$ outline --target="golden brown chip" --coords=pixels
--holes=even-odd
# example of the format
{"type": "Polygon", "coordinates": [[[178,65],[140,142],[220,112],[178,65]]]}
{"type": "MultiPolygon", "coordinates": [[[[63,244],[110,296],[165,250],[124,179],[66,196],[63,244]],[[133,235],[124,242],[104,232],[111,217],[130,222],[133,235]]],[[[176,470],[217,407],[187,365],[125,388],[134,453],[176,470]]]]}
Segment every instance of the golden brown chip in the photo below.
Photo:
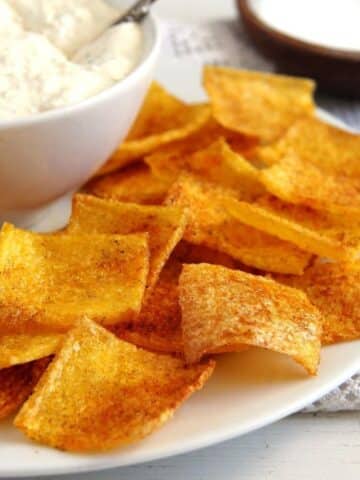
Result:
{"type": "Polygon", "coordinates": [[[55,353],[63,337],[63,335],[55,333],[51,333],[35,334],[17,334],[0,336],[0,369],[7,368],[19,364],[23,364],[49,356],[55,353]]]}
{"type": "Polygon", "coordinates": [[[296,122],[278,142],[267,147],[257,149],[257,157],[263,162],[269,165],[275,163],[288,154],[295,154],[302,160],[310,163],[320,168],[325,172],[356,177],[360,177],[360,135],[350,133],[338,128],[332,126],[314,117],[313,118],[307,117],[296,122]]]}
{"type": "Polygon", "coordinates": [[[33,389],[49,363],[49,359],[36,360],[37,361],[11,367],[0,370],[0,420],[2,420],[18,410],[32,392],[33,389]]]}
{"type": "Polygon", "coordinates": [[[166,201],[167,205],[174,205],[188,209],[189,219],[184,235],[184,240],[197,245],[201,245],[224,252],[247,265],[263,270],[275,272],[301,274],[309,261],[310,255],[287,242],[259,231],[240,222],[227,212],[225,207],[226,201],[232,195],[228,191],[209,183],[201,181],[187,174],[183,174],[170,190],[166,201]]]}
{"type": "Polygon", "coordinates": [[[232,188],[237,190],[247,197],[252,198],[264,192],[265,190],[259,179],[259,171],[242,156],[231,149],[224,139],[221,137],[204,149],[195,152],[191,154],[169,156],[160,152],[153,155],[144,160],[149,164],[154,175],[170,185],[174,182],[182,171],[187,171],[202,177],[203,179],[215,182],[226,187],[232,188]]]}
{"type": "Polygon", "coordinates": [[[279,138],[290,126],[294,121],[303,116],[312,115],[314,110],[313,95],[315,84],[311,80],[271,74],[211,66],[207,66],[204,70],[204,86],[210,98],[214,116],[218,122],[228,128],[249,136],[258,138],[262,143],[271,142],[279,138]]]}
{"type": "Polygon", "coordinates": [[[144,232],[149,233],[150,262],[149,276],[147,284],[150,289],[154,286],[163,267],[175,246],[181,240],[186,224],[186,215],[182,208],[158,206],[145,206],[120,202],[83,195],[75,195],[73,203],[73,211],[68,229],[70,233],[86,232],[87,233],[126,234],[144,232]]]}
{"type": "Polygon", "coordinates": [[[322,315],[323,324],[322,343],[329,344],[347,340],[360,339],[360,263],[322,263],[318,262],[306,270],[305,274],[300,277],[288,276],[275,276],[277,280],[302,290],[306,293],[311,302],[318,308],[322,315]]]}
{"type": "Polygon", "coordinates": [[[109,198],[120,201],[142,204],[161,204],[167,192],[168,184],[152,174],[149,168],[143,164],[136,164],[128,167],[120,171],[111,173],[101,177],[93,179],[86,187],[85,191],[100,197],[109,198]]]}
{"type": "Polygon", "coordinates": [[[109,325],[129,321],[140,312],[148,271],[148,253],[147,234],[129,235],[43,235],[23,231],[6,224],[0,235],[1,252],[0,263],[0,331],[2,335],[18,333],[42,333],[52,331],[65,331],[84,315],[105,325],[109,325]]]}
{"type": "Polygon", "coordinates": [[[287,204],[274,197],[265,196],[258,199],[257,203],[242,202],[232,198],[227,199],[224,205],[234,217],[245,224],[258,229],[281,239],[289,241],[303,250],[321,256],[340,260],[357,258],[360,248],[360,232],[345,226],[334,218],[324,215],[309,208],[287,204]]]}
{"type": "Polygon", "coordinates": [[[216,352],[224,348],[237,350],[237,346],[249,345],[264,348],[288,355],[303,366],[311,375],[316,374],[320,357],[321,318],[320,313],[309,301],[305,294],[299,290],[284,286],[269,279],[215,265],[201,264],[199,265],[184,265],[179,282],[179,299],[182,311],[182,326],[185,358],[190,362],[196,362],[206,354],[216,352]]]}
{"type": "Polygon", "coordinates": [[[123,339],[148,350],[169,353],[181,353],[183,350],[182,344],[181,323],[181,315],[178,297],[178,280],[182,266],[180,262],[171,258],[162,270],[159,279],[150,295],[147,297],[140,314],[135,322],[125,328],[121,327],[112,330],[116,335],[123,339]]]}
{"type": "MultiPolygon", "coordinates": [[[[224,138],[233,151],[248,156],[253,156],[257,146],[257,141],[233,131],[227,129],[219,124],[213,117],[209,117],[207,121],[197,130],[187,137],[174,141],[155,150],[155,152],[145,158],[146,163],[151,164],[153,158],[155,165],[157,161],[164,165],[172,164],[176,165],[181,163],[183,157],[187,157],[200,150],[204,150],[221,138],[224,138]]],[[[157,173],[155,168],[154,173],[157,173]]]]}
{"type": "Polygon", "coordinates": [[[38,384],[34,393],[24,405],[15,420],[15,425],[31,438],[45,444],[69,451],[82,451],[105,450],[136,441],[146,436],[169,420],[182,402],[205,383],[214,369],[213,361],[186,367],[181,360],[169,356],[150,353],[118,339],[113,335],[94,323],[84,320],[67,335],[62,348],[38,384]]]}
{"type": "Polygon", "coordinates": [[[326,211],[336,213],[334,214],[357,215],[360,219],[360,179],[353,179],[340,175],[335,175],[324,172],[321,168],[304,161],[294,154],[290,154],[283,158],[277,163],[271,167],[264,170],[260,174],[262,181],[269,192],[286,201],[294,204],[306,206],[321,211],[326,211]]]}
{"type": "Polygon", "coordinates": [[[196,131],[210,118],[210,109],[208,105],[200,104],[189,105],[183,102],[172,95],[157,83],[153,83],[150,88],[141,110],[126,140],[101,169],[98,174],[103,174],[108,173],[140,159],[144,156],[149,154],[156,149],[175,140],[184,138],[196,131]]]}

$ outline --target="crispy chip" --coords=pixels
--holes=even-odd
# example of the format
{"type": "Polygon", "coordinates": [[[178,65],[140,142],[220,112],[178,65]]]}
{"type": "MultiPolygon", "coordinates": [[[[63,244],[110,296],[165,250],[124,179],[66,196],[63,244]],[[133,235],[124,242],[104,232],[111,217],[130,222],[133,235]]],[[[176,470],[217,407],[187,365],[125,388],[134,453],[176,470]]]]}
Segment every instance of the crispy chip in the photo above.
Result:
{"type": "Polygon", "coordinates": [[[278,275],[277,280],[302,290],[306,293],[311,302],[318,308],[322,315],[323,323],[322,343],[327,344],[335,343],[340,341],[351,340],[360,338],[360,263],[322,263],[318,262],[306,270],[305,274],[300,277],[278,275]]]}
{"type": "Polygon", "coordinates": [[[153,290],[145,302],[138,319],[126,328],[120,327],[113,330],[114,333],[121,338],[135,344],[148,350],[169,353],[181,353],[183,350],[182,344],[181,323],[181,314],[178,299],[178,280],[182,266],[180,262],[170,258],[161,273],[158,281],[153,290]]]}
{"type": "Polygon", "coordinates": [[[146,234],[130,235],[43,235],[19,230],[10,225],[5,225],[0,236],[1,247],[0,268],[0,330],[2,334],[31,333],[49,331],[65,331],[85,314],[102,324],[109,325],[131,320],[140,311],[148,272],[148,247],[146,234]]]}
{"type": "Polygon", "coordinates": [[[221,67],[207,66],[204,70],[204,86],[210,98],[214,116],[218,122],[228,128],[249,136],[258,138],[262,143],[271,142],[279,138],[290,126],[297,119],[306,115],[312,115],[314,110],[313,93],[315,85],[313,81],[306,79],[233,69],[221,67]]]}
{"type": "Polygon", "coordinates": [[[191,243],[208,247],[224,252],[247,265],[263,270],[275,272],[301,274],[310,259],[310,255],[304,252],[291,244],[259,231],[240,222],[227,212],[225,205],[227,198],[232,195],[223,189],[206,182],[202,182],[187,174],[183,174],[170,190],[166,202],[167,204],[187,208],[189,215],[188,224],[185,230],[184,239],[191,243]]]}
{"type": "Polygon", "coordinates": [[[154,175],[170,185],[173,183],[182,171],[187,171],[198,175],[207,180],[212,181],[224,186],[238,190],[249,198],[255,197],[265,191],[265,190],[259,179],[259,171],[242,156],[232,150],[226,142],[224,138],[220,137],[213,143],[202,150],[197,151],[189,155],[177,155],[171,156],[161,153],[156,153],[144,160],[149,164],[154,175]]]}
{"type": "Polygon", "coordinates": [[[238,346],[246,345],[260,347],[288,355],[303,366],[311,375],[316,374],[320,356],[321,317],[319,312],[309,301],[305,294],[298,290],[284,286],[269,279],[215,265],[199,264],[201,265],[185,265],[179,279],[179,291],[182,314],[182,325],[185,356],[188,362],[196,362],[206,354],[217,352],[223,348],[236,351],[238,346]]]}
{"type": "Polygon", "coordinates": [[[111,233],[124,234],[144,232],[148,232],[149,236],[150,260],[149,276],[147,284],[150,289],[154,286],[163,267],[175,246],[181,240],[186,224],[186,215],[182,208],[158,206],[146,206],[101,199],[95,197],[83,195],[76,195],[73,202],[73,211],[68,230],[72,233],[84,232],[91,233],[111,233]]]}
{"type": "Polygon", "coordinates": [[[321,256],[340,260],[356,258],[360,250],[360,231],[352,230],[337,222],[334,218],[324,215],[309,208],[287,204],[274,197],[265,196],[258,199],[258,203],[243,202],[229,197],[224,205],[232,216],[245,224],[258,229],[281,239],[286,240],[296,245],[303,250],[321,256]]]}
{"type": "Polygon", "coordinates": [[[295,153],[302,160],[311,163],[316,166],[329,173],[358,177],[360,177],[360,135],[353,134],[332,126],[316,118],[312,118],[308,117],[297,121],[278,142],[273,145],[257,149],[256,151],[258,159],[269,165],[275,163],[285,156],[295,153]]]}
{"type": "Polygon", "coordinates": [[[0,370],[0,421],[18,410],[30,394],[44,371],[48,365],[49,359],[36,360],[37,361],[0,370]]]}
{"type": "Polygon", "coordinates": [[[340,175],[334,175],[324,172],[322,169],[302,160],[294,154],[289,154],[273,166],[262,171],[260,175],[263,182],[268,191],[280,198],[286,201],[294,204],[306,206],[321,211],[328,211],[336,214],[355,215],[360,216],[360,179],[353,179],[340,175]]]}
{"type": "Polygon", "coordinates": [[[154,158],[154,173],[156,173],[156,163],[159,162],[165,165],[172,164],[176,165],[181,164],[182,158],[189,156],[198,151],[205,149],[218,140],[222,138],[226,141],[233,151],[248,156],[253,156],[257,146],[257,142],[253,139],[251,139],[238,133],[227,129],[219,124],[213,117],[209,117],[207,121],[197,130],[190,135],[186,137],[172,142],[159,148],[153,153],[145,158],[146,163],[151,165],[154,158]]]}
{"type": "Polygon", "coordinates": [[[126,140],[101,169],[98,174],[102,175],[134,162],[149,154],[156,149],[175,140],[184,138],[196,131],[210,118],[210,109],[208,105],[200,104],[188,105],[175,97],[169,93],[157,83],[153,83],[148,93],[144,103],[136,121],[126,140]]]}
{"type": "Polygon", "coordinates": [[[19,334],[0,336],[0,369],[7,368],[19,364],[23,364],[49,356],[55,353],[60,342],[61,342],[63,335],[54,333],[42,334],[19,334]]]}
{"type": "Polygon", "coordinates": [[[169,356],[150,353],[118,339],[113,335],[90,321],[84,320],[68,334],[62,348],[38,384],[34,393],[24,405],[15,420],[15,425],[31,438],[45,444],[69,451],[83,451],[104,450],[136,441],[146,436],[170,419],[179,405],[194,392],[202,387],[214,369],[213,361],[186,367],[181,360],[169,356]]]}
{"type": "Polygon", "coordinates": [[[161,204],[167,192],[168,184],[152,174],[149,168],[143,164],[136,164],[128,167],[118,172],[115,172],[92,180],[85,188],[86,192],[91,193],[97,196],[107,198],[111,198],[119,201],[136,203],[141,204],[161,204]]]}

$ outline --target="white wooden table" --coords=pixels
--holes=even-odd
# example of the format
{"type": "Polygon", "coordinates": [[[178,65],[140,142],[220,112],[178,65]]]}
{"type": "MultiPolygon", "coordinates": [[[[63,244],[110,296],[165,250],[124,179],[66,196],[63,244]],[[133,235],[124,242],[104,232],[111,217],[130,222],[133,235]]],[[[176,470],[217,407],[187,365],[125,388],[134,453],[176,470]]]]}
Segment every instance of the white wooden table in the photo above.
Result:
{"type": "MultiPolygon", "coordinates": [[[[322,415],[298,414],[253,433],[225,443],[189,454],[142,465],[86,475],[71,476],[72,480],[160,480],[268,480],[272,479],[281,480],[360,480],[360,413],[343,413],[322,415]]],[[[159,15],[169,18],[174,17],[180,20],[206,20],[232,16],[236,13],[232,0],[160,0],[156,8],[159,15]]],[[[50,477],[54,480],[61,477],[50,477]]],[[[221,405],[218,413],[221,415],[221,405]]]]}

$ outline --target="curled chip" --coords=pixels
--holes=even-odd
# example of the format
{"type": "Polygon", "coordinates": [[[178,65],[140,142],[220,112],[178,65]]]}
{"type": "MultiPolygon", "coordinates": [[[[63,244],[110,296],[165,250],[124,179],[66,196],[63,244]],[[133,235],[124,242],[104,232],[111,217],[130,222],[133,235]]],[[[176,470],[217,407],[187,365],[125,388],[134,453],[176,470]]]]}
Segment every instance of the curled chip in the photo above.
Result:
{"type": "Polygon", "coordinates": [[[186,215],[182,208],[158,206],[145,206],[120,202],[83,195],[75,195],[73,202],[73,211],[68,229],[70,233],[81,233],[126,234],[144,232],[148,232],[149,236],[150,262],[149,274],[147,285],[150,289],[154,286],[163,267],[175,246],[181,240],[186,224],[186,215]]]}
{"type": "Polygon", "coordinates": [[[167,205],[174,205],[187,209],[189,214],[188,223],[183,237],[187,242],[208,247],[225,253],[249,266],[272,272],[301,274],[310,259],[310,255],[289,243],[250,227],[240,222],[227,212],[225,207],[227,199],[231,198],[231,192],[207,182],[201,181],[187,174],[183,174],[174,184],[169,191],[166,201],[167,205]]]}
{"type": "Polygon", "coordinates": [[[37,361],[11,367],[0,370],[0,421],[18,410],[32,392],[33,389],[49,363],[49,359],[36,360],[37,361]]]}
{"type": "Polygon", "coordinates": [[[55,353],[63,337],[63,334],[51,333],[38,334],[34,333],[35,334],[17,334],[0,336],[0,369],[7,368],[19,364],[23,364],[49,356],[55,353]]]}
{"type": "Polygon", "coordinates": [[[307,270],[302,277],[286,276],[277,276],[276,279],[291,286],[295,287],[304,291],[312,303],[318,308],[322,315],[323,324],[322,343],[329,344],[347,340],[360,339],[360,265],[358,262],[354,263],[320,263],[319,261],[307,270]]]}
{"type": "Polygon", "coordinates": [[[204,72],[204,86],[210,98],[214,116],[218,122],[227,128],[234,130],[242,134],[257,138],[263,143],[271,142],[283,135],[293,122],[299,118],[308,115],[312,115],[314,110],[313,95],[315,84],[311,80],[271,74],[211,66],[206,66],[204,72]]]}
{"type": "Polygon", "coordinates": [[[146,298],[140,314],[136,320],[130,325],[125,327],[121,326],[112,330],[119,337],[136,345],[152,351],[171,353],[181,353],[183,350],[181,328],[181,313],[178,298],[178,280],[182,267],[181,263],[171,258],[164,267],[160,275],[159,279],[150,295],[146,298]]]}
{"type": "Polygon", "coordinates": [[[262,171],[260,175],[263,182],[267,190],[276,196],[286,201],[294,204],[306,206],[321,211],[327,211],[334,214],[355,215],[360,216],[360,178],[356,179],[349,178],[342,175],[336,175],[327,173],[321,168],[313,165],[300,159],[296,154],[289,154],[273,166],[262,171]]]}
{"type": "Polygon", "coordinates": [[[325,257],[340,260],[357,258],[360,248],[360,229],[353,229],[343,224],[340,220],[305,207],[286,204],[277,198],[269,196],[263,196],[255,203],[249,203],[230,198],[223,204],[234,217],[245,224],[292,243],[305,251],[325,257]]]}
{"type": "Polygon", "coordinates": [[[183,102],[169,93],[157,83],[153,83],[148,93],[141,110],[126,140],[119,148],[102,168],[99,172],[100,175],[113,171],[140,159],[144,156],[149,154],[156,149],[175,140],[181,139],[185,138],[200,128],[206,123],[210,116],[210,109],[208,105],[198,104],[190,105],[183,102]]]}
{"type": "Polygon", "coordinates": [[[104,325],[109,325],[129,321],[140,312],[148,271],[148,261],[149,253],[146,234],[130,235],[43,235],[22,231],[10,225],[4,225],[0,237],[1,249],[0,272],[0,334],[56,332],[66,331],[80,317],[85,314],[104,325]]]}
{"type": "Polygon", "coordinates": [[[195,174],[207,180],[215,182],[226,187],[236,189],[248,198],[252,198],[264,192],[265,190],[259,179],[259,171],[242,156],[231,149],[223,137],[221,137],[205,148],[188,155],[169,156],[161,153],[156,153],[146,159],[154,175],[171,185],[182,171],[187,171],[195,174]]]}
{"type": "Polygon", "coordinates": [[[131,202],[141,204],[161,204],[167,192],[168,184],[154,175],[146,165],[142,164],[136,164],[128,167],[118,172],[114,172],[109,174],[92,180],[86,187],[86,192],[91,193],[97,196],[125,202],[131,202]]]}
{"type": "Polygon", "coordinates": [[[202,387],[214,369],[214,361],[206,362],[189,367],[185,366],[181,360],[169,356],[150,353],[118,339],[113,335],[94,323],[84,320],[68,334],[61,349],[37,386],[34,393],[24,405],[15,420],[15,425],[31,438],[45,444],[69,451],[84,451],[105,450],[121,445],[131,443],[146,436],[170,419],[181,403],[194,392],[202,387]]]}
{"type": "Polygon", "coordinates": [[[310,163],[320,168],[327,173],[344,175],[356,177],[360,177],[360,134],[353,134],[332,126],[314,117],[307,117],[296,122],[279,141],[272,145],[260,148],[256,151],[258,159],[264,163],[269,165],[275,163],[288,154],[295,154],[302,160],[310,163]]]}
{"type": "Polygon", "coordinates": [[[227,129],[219,124],[213,117],[209,117],[205,124],[192,134],[184,138],[174,141],[155,150],[152,154],[144,158],[145,162],[152,167],[154,173],[159,174],[162,178],[170,176],[171,172],[167,169],[157,169],[157,165],[167,167],[170,165],[181,166],[184,157],[188,157],[198,151],[207,149],[212,144],[223,138],[233,151],[247,156],[253,155],[257,150],[257,142],[236,132],[227,129]]]}
{"type": "Polygon", "coordinates": [[[288,355],[303,366],[311,375],[316,374],[320,357],[321,317],[316,307],[312,305],[304,293],[296,289],[284,286],[269,279],[215,265],[200,264],[198,265],[185,265],[179,280],[179,294],[182,313],[182,325],[185,356],[188,362],[195,362],[207,354],[222,351],[235,351],[244,345],[260,347],[288,355]]]}

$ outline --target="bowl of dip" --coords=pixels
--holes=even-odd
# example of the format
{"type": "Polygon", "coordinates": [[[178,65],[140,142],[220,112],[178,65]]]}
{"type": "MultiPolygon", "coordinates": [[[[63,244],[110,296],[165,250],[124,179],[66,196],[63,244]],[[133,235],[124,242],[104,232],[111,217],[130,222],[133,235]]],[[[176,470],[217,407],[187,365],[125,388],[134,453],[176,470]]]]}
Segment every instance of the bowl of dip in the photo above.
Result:
{"type": "Polygon", "coordinates": [[[360,98],[360,30],[358,26],[360,15],[360,3],[356,0],[335,0],[330,2],[326,0],[236,0],[242,21],[248,33],[261,53],[272,60],[276,66],[277,71],[294,75],[313,77],[317,82],[320,89],[329,93],[347,97],[360,98]]]}
{"type": "Polygon", "coordinates": [[[160,32],[156,21],[151,14],[140,24],[129,23],[110,27],[119,12],[132,2],[96,0],[44,0],[38,3],[31,0],[0,0],[0,220],[13,222],[21,226],[30,226],[51,204],[80,187],[107,159],[126,136],[137,114],[152,79],[160,48],[160,32]]]}

